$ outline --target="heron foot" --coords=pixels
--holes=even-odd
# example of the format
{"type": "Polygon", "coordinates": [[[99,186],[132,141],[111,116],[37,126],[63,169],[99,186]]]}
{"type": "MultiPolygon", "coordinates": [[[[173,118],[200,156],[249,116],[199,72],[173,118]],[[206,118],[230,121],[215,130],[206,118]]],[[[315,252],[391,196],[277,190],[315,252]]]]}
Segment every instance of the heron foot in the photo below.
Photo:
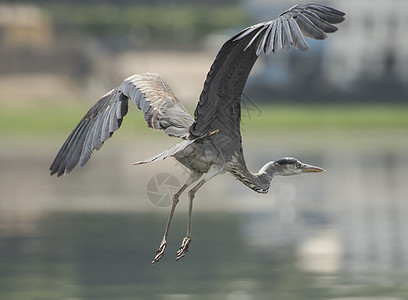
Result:
{"type": "Polygon", "coordinates": [[[167,243],[165,239],[164,238],[160,245],[159,249],[156,251],[156,255],[152,262],[152,264],[153,264],[159,261],[164,255],[165,250],[167,245],[167,243]]]}
{"type": "Polygon", "coordinates": [[[189,237],[185,237],[183,240],[182,244],[178,251],[177,252],[177,257],[176,259],[177,261],[183,257],[188,252],[188,248],[191,241],[191,238],[189,237]]]}

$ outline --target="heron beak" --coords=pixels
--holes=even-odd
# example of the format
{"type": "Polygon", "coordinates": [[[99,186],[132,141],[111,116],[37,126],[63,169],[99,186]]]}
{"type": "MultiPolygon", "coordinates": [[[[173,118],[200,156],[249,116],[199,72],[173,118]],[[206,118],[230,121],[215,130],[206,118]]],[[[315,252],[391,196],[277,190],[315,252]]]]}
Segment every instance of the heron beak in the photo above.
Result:
{"type": "Polygon", "coordinates": [[[304,164],[302,167],[302,173],[313,173],[326,171],[323,169],[315,166],[304,164]]]}

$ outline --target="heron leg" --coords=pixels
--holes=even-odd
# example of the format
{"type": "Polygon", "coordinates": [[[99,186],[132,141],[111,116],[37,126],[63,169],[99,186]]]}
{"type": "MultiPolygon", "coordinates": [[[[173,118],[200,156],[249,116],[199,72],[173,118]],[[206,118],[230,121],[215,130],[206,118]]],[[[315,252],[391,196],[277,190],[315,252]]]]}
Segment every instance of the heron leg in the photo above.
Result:
{"type": "Polygon", "coordinates": [[[152,262],[152,264],[156,263],[157,262],[164,256],[164,252],[167,245],[167,238],[170,226],[171,221],[177,204],[178,204],[180,195],[181,195],[188,186],[187,184],[184,184],[181,188],[177,193],[173,195],[172,200],[172,204],[170,212],[166,226],[164,235],[161,243],[158,250],[157,249],[156,255],[152,262]]]}
{"type": "Polygon", "coordinates": [[[176,260],[178,260],[182,258],[188,252],[188,248],[191,241],[191,234],[192,214],[192,209],[193,201],[195,194],[199,188],[200,188],[205,184],[206,180],[202,179],[197,185],[188,192],[189,204],[189,210],[188,221],[187,232],[186,236],[183,240],[181,246],[178,251],[176,260]]]}
{"type": "Polygon", "coordinates": [[[172,198],[172,204],[170,212],[166,226],[164,235],[161,243],[152,262],[152,264],[156,263],[157,262],[164,256],[164,252],[166,248],[167,244],[167,238],[169,231],[171,221],[173,217],[176,206],[178,204],[180,195],[184,192],[187,187],[199,179],[202,175],[202,173],[194,172],[192,172],[186,183],[181,187],[179,191],[174,194],[172,198]]]}

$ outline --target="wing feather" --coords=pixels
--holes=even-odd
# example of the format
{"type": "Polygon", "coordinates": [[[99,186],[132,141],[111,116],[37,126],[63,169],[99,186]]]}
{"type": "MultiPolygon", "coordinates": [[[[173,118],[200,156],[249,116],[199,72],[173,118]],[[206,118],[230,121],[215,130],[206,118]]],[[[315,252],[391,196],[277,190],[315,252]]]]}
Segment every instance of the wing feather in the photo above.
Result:
{"type": "MultiPolygon", "coordinates": [[[[272,28],[270,33],[267,38],[268,39],[265,46],[264,51],[266,54],[270,54],[273,50],[273,47],[274,37],[276,33],[277,26],[271,26],[272,28]]],[[[275,23],[278,21],[276,20],[272,21],[275,23]]],[[[259,56],[260,52],[258,55],[259,56]]]]}
{"type": "Polygon", "coordinates": [[[302,32],[303,36],[310,38],[319,39],[321,40],[327,38],[327,34],[326,34],[312,23],[307,17],[301,14],[299,15],[298,15],[296,20],[302,32]]]}
{"type": "Polygon", "coordinates": [[[309,19],[314,25],[323,31],[327,33],[332,33],[336,31],[337,31],[337,27],[332,25],[328,22],[322,19],[312,11],[305,11],[303,15],[309,19]]]}
{"type": "Polygon", "coordinates": [[[69,173],[79,162],[80,166],[85,165],[90,158],[94,150],[99,150],[105,141],[111,137],[114,132],[120,128],[122,121],[128,110],[128,99],[133,100],[137,106],[143,113],[148,127],[158,130],[163,130],[167,135],[187,139],[189,135],[189,127],[193,124],[193,119],[176,97],[168,85],[156,74],[147,73],[142,75],[134,75],[126,79],[118,88],[111,91],[102,97],[86,114],[72,132],[64,143],[50,167],[51,175],[56,174],[60,176],[65,173],[69,173]]]}
{"type": "Polygon", "coordinates": [[[278,52],[281,48],[282,50],[282,36],[281,32],[282,28],[281,22],[277,22],[277,26],[275,34],[274,41],[273,52],[278,52]]]}
{"type": "Polygon", "coordinates": [[[342,12],[333,8],[322,5],[310,4],[311,5],[307,5],[309,11],[312,11],[321,19],[332,24],[336,24],[341,22],[344,21],[344,17],[345,13],[342,12]]]}
{"type": "Polygon", "coordinates": [[[257,48],[256,53],[258,55],[263,51],[264,51],[266,45],[269,37],[270,37],[270,33],[273,27],[274,26],[268,26],[262,39],[257,48]]]}
{"type": "Polygon", "coordinates": [[[293,39],[293,46],[297,49],[304,51],[308,50],[308,45],[305,40],[300,29],[297,22],[293,19],[289,19],[288,21],[291,32],[293,39]]]}
{"type": "Polygon", "coordinates": [[[93,150],[94,149],[92,148],[97,149],[96,147],[97,146],[92,143],[94,139],[96,132],[96,131],[98,127],[94,125],[96,124],[97,119],[94,119],[90,120],[90,129],[87,134],[84,143],[81,156],[80,159],[80,166],[83,166],[88,161],[92,154],[93,150]]]}
{"type": "Polygon", "coordinates": [[[261,27],[260,31],[259,29],[258,31],[252,38],[245,48],[244,47],[244,51],[249,48],[260,34],[266,29],[268,28],[266,27],[261,27]]]}
{"type": "Polygon", "coordinates": [[[294,42],[293,41],[291,33],[287,19],[286,21],[282,22],[282,39],[283,43],[282,48],[286,51],[288,51],[290,49],[290,45],[294,42]]]}

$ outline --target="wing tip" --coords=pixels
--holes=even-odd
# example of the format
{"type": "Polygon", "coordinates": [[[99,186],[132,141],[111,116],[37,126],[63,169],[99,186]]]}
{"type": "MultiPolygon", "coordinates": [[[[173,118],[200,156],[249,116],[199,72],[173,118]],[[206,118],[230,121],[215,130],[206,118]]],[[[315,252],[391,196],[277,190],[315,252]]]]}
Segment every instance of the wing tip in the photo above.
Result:
{"type": "Polygon", "coordinates": [[[68,173],[70,172],[66,172],[65,168],[60,170],[59,169],[55,170],[51,170],[50,172],[50,176],[53,176],[55,173],[57,177],[61,177],[63,175],[67,173],[68,173]]]}
{"type": "Polygon", "coordinates": [[[59,166],[57,167],[54,162],[49,169],[50,173],[50,176],[53,176],[54,174],[58,174],[55,176],[60,177],[64,172],[61,174],[60,170],[58,169],[60,168],[59,166]]]}
{"type": "Polygon", "coordinates": [[[148,161],[138,161],[140,162],[136,162],[131,165],[142,165],[148,163],[148,161]]]}

